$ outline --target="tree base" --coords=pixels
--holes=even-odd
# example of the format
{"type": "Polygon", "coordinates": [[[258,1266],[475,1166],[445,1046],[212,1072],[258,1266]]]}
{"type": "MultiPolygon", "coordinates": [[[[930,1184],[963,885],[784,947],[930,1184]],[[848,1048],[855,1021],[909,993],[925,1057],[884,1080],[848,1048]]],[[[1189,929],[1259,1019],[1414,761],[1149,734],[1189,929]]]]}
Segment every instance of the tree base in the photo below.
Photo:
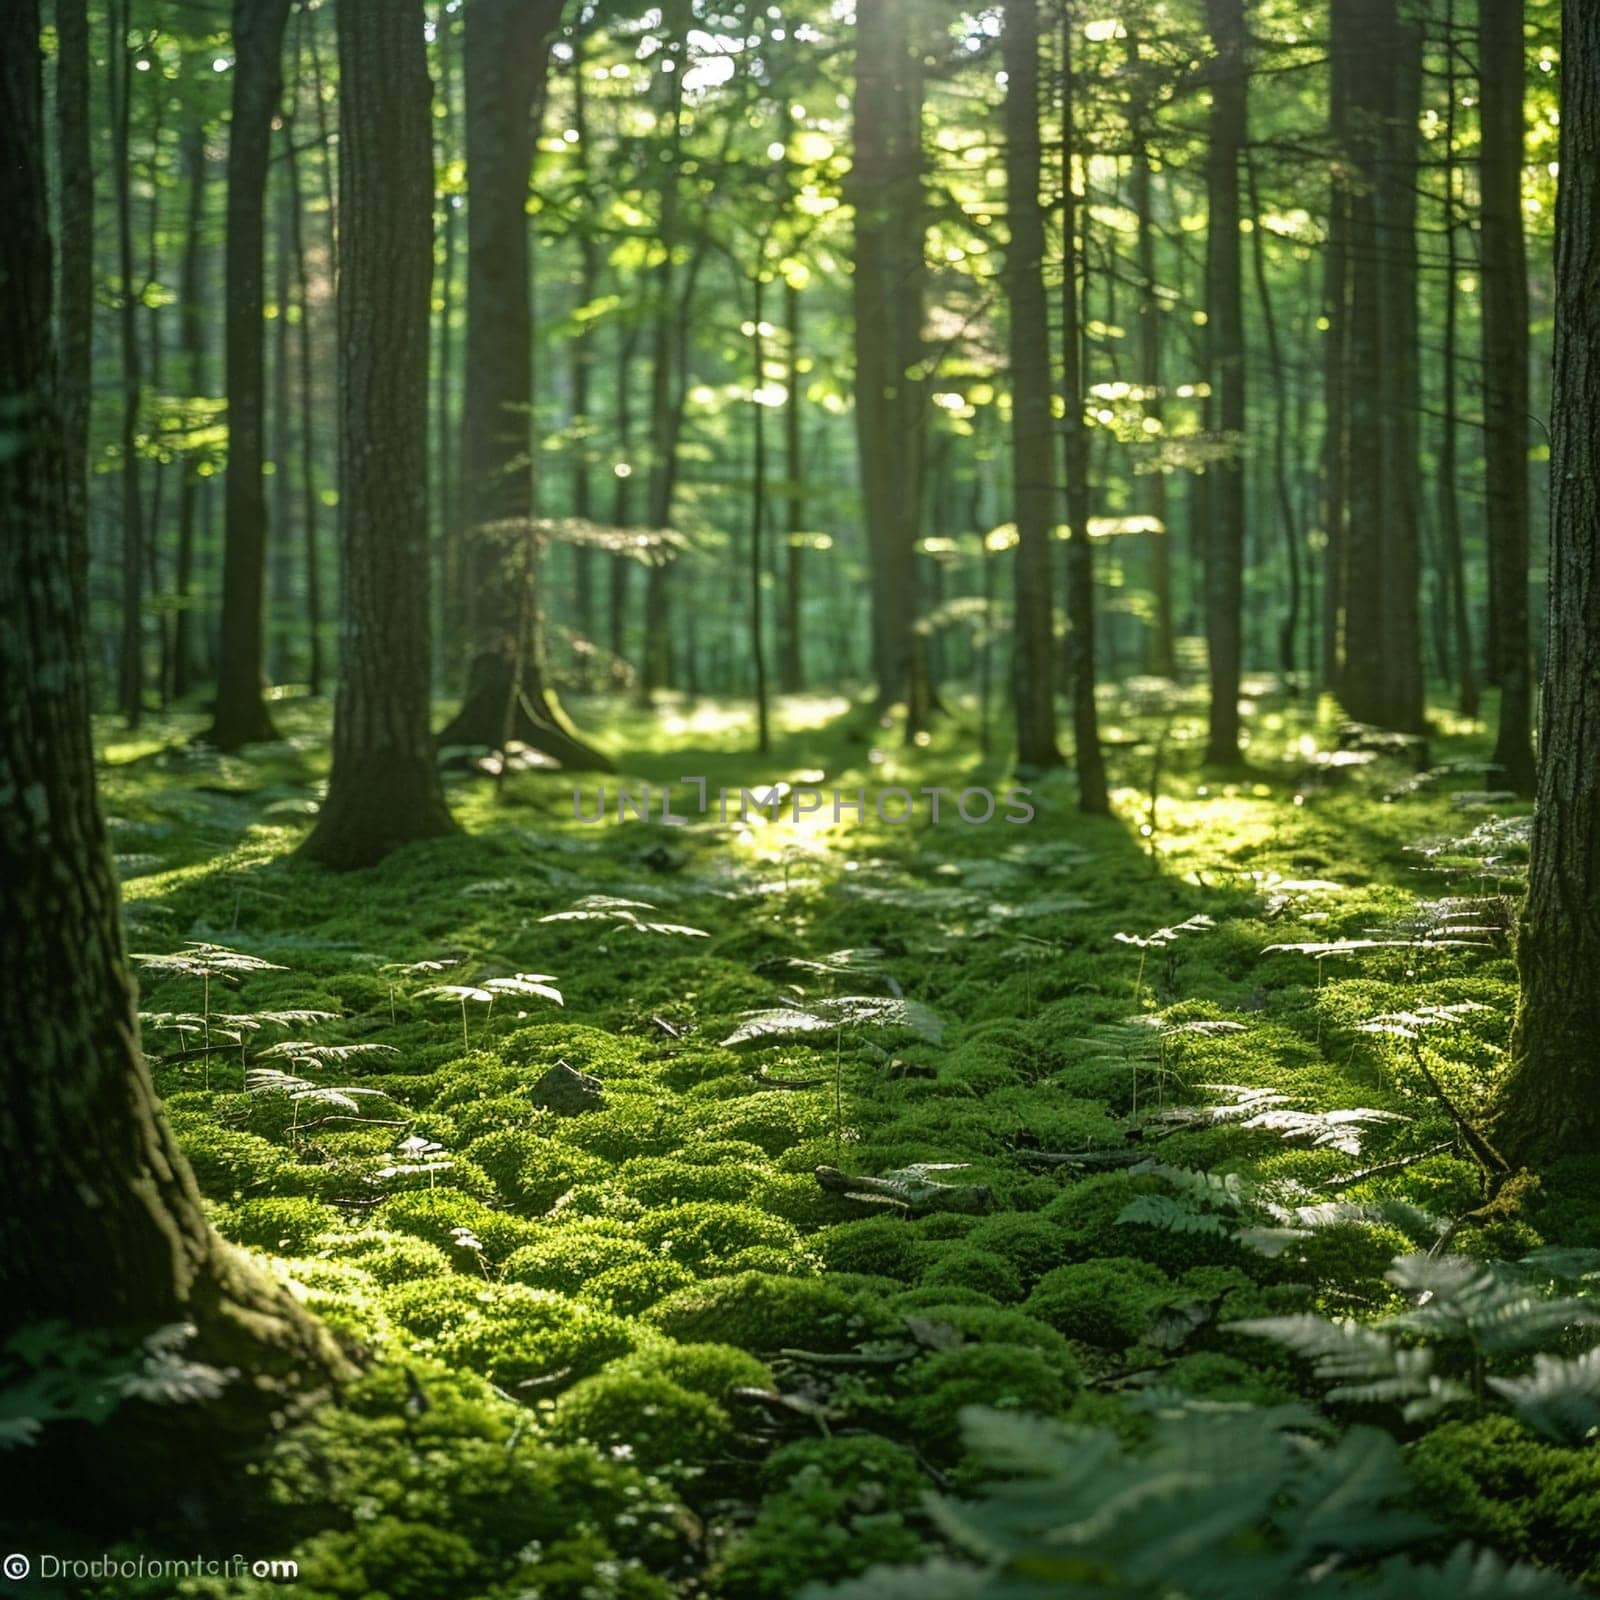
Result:
{"type": "MultiPolygon", "coordinates": [[[[583,742],[571,728],[538,672],[525,669],[509,736],[548,757],[568,771],[614,772],[615,767],[608,757],[583,742]]],[[[460,708],[435,739],[437,747],[499,748],[506,737],[506,709],[511,690],[512,663],[504,654],[489,651],[475,658],[469,670],[467,688],[460,708]]]]}
{"type": "Polygon", "coordinates": [[[350,758],[345,771],[336,751],[334,778],[313,830],[297,851],[302,858],[338,871],[372,867],[397,848],[422,840],[447,836],[456,831],[433,763],[396,751],[377,751],[350,758]]]}

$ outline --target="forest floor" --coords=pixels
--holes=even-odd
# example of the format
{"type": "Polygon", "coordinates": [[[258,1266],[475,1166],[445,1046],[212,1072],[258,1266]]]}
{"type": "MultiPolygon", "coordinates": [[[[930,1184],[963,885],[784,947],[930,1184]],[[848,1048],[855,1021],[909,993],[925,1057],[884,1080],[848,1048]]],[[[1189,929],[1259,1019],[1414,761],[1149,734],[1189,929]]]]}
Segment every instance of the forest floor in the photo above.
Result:
{"type": "MultiPolygon", "coordinates": [[[[1342,1420],[1378,1420],[1403,1442],[1410,1494],[1439,1528],[1424,1554],[1468,1537],[1594,1582],[1600,1466],[1500,1398],[1474,1345],[1465,1382],[1402,1415],[1407,1384],[1341,1408],[1311,1344],[1228,1329],[1243,1318],[1394,1315],[1410,1305],[1390,1263],[1433,1247],[1500,1263],[1597,1237],[1600,1159],[1554,1174],[1518,1213],[1478,1215],[1485,1184],[1454,1117],[1481,1125],[1509,1035],[1516,989],[1509,939],[1528,808],[1481,792],[1485,739],[1440,710],[1427,775],[1397,753],[1338,752],[1331,713],[1288,700],[1255,702],[1247,773],[1205,773],[1196,713],[1157,702],[1107,731],[1115,818],[1079,817],[1068,773],[1034,783],[1031,823],[866,820],[628,822],[580,823],[561,774],[452,778],[460,836],[404,850],[370,873],[334,877],[294,860],[323,779],[326,711],[295,701],[274,707],[286,740],[238,759],[190,753],[181,717],[132,736],[102,728],[103,779],[156,1081],[219,1231],[269,1260],[332,1325],[378,1358],[339,1411],[296,1428],[256,1470],[246,1529],[263,1553],[298,1559],[300,1596],[778,1596],[936,1550],[924,1496],[974,1492],[996,1454],[958,1415],[969,1404],[1063,1418],[1131,1451],[1149,1434],[1152,1395],[1319,1408],[1342,1420]]],[[[585,726],[637,781],[739,785],[1008,787],[954,721],[912,750],[842,699],[780,702],[774,753],[753,757],[747,711],[712,701],[643,716],[584,706],[585,726]]]]}

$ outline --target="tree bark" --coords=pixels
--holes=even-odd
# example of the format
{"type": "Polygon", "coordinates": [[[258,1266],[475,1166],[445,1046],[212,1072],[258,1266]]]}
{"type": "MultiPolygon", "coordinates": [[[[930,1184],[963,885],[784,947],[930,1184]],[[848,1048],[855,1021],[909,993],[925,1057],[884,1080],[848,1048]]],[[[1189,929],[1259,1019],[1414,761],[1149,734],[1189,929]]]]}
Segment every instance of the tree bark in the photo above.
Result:
{"type": "Polygon", "coordinates": [[[76,1493],[119,1485],[170,1495],[175,1477],[203,1490],[209,1462],[205,1436],[228,1422],[260,1429],[292,1395],[345,1370],[344,1358],[289,1293],[216,1238],[205,1222],[190,1171],[162,1118],[139,1047],[134,992],[123,950],[117,889],[94,785],[86,643],[88,607],[80,504],[70,492],[49,321],[51,258],[42,152],[42,91],[37,0],[16,0],[0,9],[0,137],[9,156],[0,166],[0,359],[10,444],[0,458],[0,604],[11,624],[0,632],[0,794],[0,869],[14,913],[0,920],[0,1081],[0,1157],[7,1169],[8,1197],[0,1229],[0,1334],[54,1319],[81,1328],[127,1330],[132,1340],[168,1324],[193,1323],[192,1354],[248,1373],[217,1406],[152,1408],[134,1425],[73,1443],[67,1460],[54,1461],[48,1439],[30,1463],[30,1493],[46,1497],[70,1480],[76,1493]]]}
{"type": "MultiPolygon", "coordinates": [[[[1079,152],[1073,36],[1082,19],[1075,0],[1063,10],[1060,32],[1063,145],[1062,220],[1062,392],[1064,407],[1063,453],[1065,470],[1067,663],[1069,668],[1079,809],[1088,814],[1108,814],[1110,809],[1096,703],[1096,631],[1094,558],[1089,526],[1091,506],[1090,445],[1085,409],[1087,401],[1082,307],[1086,281],[1073,167],[1079,152]]],[[[1087,175],[1087,156],[1080,165],[1087,175]]]]}
{"type": "MultiPolygon", "coordinates": [[[[534,628],[538,605],[519,607],[505,525],[525,521],[535,514],[531,440],[533,331],[527,205],[536,131],[544,100],[550,38],[560,19],[560,0],[469,0],[465,14],[464,62],[466,163],[468,188],[465,368],[459,520],[469,542],[464,553],[468,630],[475,646],[461,707],[437,738],[441,746],[491,746],[503,742],[506,707],[513,707],[513,735],[571,769],[609,769],[609,762],[573,735],[547,687],[537,637],[518,637],[524,614],[534,628]]],[[[534,537],[527,529],[511,535],[513,543],[534,537]]]]}
{"type": "Polygon", "coordinates": [[[1346,158],[1348,135],[1346,116],[1350,59],[1347,12],[1339,0],[1330,5],[1329,88],[1329,134],[1334,153],[1329,176],[1329,218],[1323,270],[1323,434],[1321,451],[1323,546],[1319,678],[1322,690],[1338,692],[1343,664],[1343,628],[1345,607],[1350,305],[1348,290],[1351,203],[1346,158]]]}
{"type": "Polygon", "coordinates": [[[263,697],[264,577],[267,514],[263,475],[265,392],[264,363],[264,212],[272,123],[282,95],[281,49],[290,0],[233,0],[234,60],[228,158],[225,255],[225,378],[228,406],[228,455],[225,480],[223,577],[216,706],[206,741],[229,751],[277,736],[263,697]]]}
{"type": "Polygon", "coordinates": [[[911,39],[906,0],[885,0],[858,10],[853,154],[848,193],[855,212],[856,261],[852,279],[856,368],[855,413],[872,589],[873,663],[881,709],[903,701],[907,739],[925,728],[933,696],[922,635],[916,545],[921,532],[925,427],[922,377],[926,208],[923,190],[922,70],[911,39]]]}
{"type": "Polygon", "coordinates": [[[1056,503],[1054,428],[1050,374],[1050,329],[1043,273],[1044,241],[1039,120],[1039,0],[1008,0],[1004,16],[1003,57],[1007,76],[1005,103],[1007,245],[1005,267],[1008,300],[1012,411],[1011,448],[1015,524],[1013,694],[1019,770],[1034,771],[1060,765],[1054,693],[1054,590],[1051,555],[1056,503]]]}
{"type": "MultiPolygon", "coordinates": [[[[186,229],[179,281],[180,340],[183,357],[184,381],[191,406],[206,392],[206,320],[203,231],[206,209],[207,166],[203,117],[198,108],[190,108],[181,138],[182,161],[188,188],[185,223],[186,229]]],[[[195,661],[193,595],[196,514],[201,482],[193,449],[185,451],[179,487],[175,588],[178,602],[173,633],[172,689],[175,699],[183,700],[192,688],[195,661]]]]}
{"type": "Polygon", "coordinates": [[[135,292],[132,242],[130,130],[131,116],[131,53],[127,39],[128,19],[127,0],[111,0],[106,13],[109,31],[107,60],[116,218],[119,323],[122,377],[121,441],[121,606],[118,667],[118,706],[131,729],[142,721],[145,669],[143,635],[144,570],[144,507],[141,499],[139,441],[143,376],[137,324],[138,297],[135,292]]]}
{"type": "Polygon", "coordinates": [[[1357,720],[1407,732],[1424,730],[1420,595],[1416,197],[1421,51],[1420,29],[1398,15],[1396,0],[1343,0],[1350,55],[1348,146],[1354,179],[1350,201],[1349,518],[1346,540],[1346,609],[1340,694],[1347,712],[1357,720]]]}
{"type": "Polygon", "coordinates": [[[1438,460],[1440,534],[1458,690],[1458,709],[1463,716],[1475,719],[1479,712],[1479,697],[1467,587],[1456,478],[1459,469],[1457,412],[1459,228],[1456,206],[1456,123],[1457,81],[1454,0],[1449,0],[1446,13],[1447,55],[1443,226],[1445,235],[1445,307],[1442,356],[1443,412],[1438,460]]]}
{"type": "Polygon", "coordinates": [[[342,628],[330,785],[315,827],[301,849],[308,858],[339,869],[368,866],[403,844],[452,832],[429,730],[430,684],[428,581],[427,408],[432,251],[433,164],[422,0],[392,0],[384,6],[341,5],[338,16],[340,83],[338,323],[342,628]]]}
{"type": "Polygon", "coordinates": [[[1600,12],[1586,0],[1567,0],[1563,8],[1559,202],[1557,207],[1547,670],[1541,709],[1541,755],[1528,897],[1521,920],[1517,947],[1521,998],[1497,1132],[1500,1148],[1512,1159],[1592,1153],[1600,1136],[1600,984],[1600,764],[1594,757],[1600,746],[1600,456],[1595,447],[1595,418],[1600,415],[1600,111],[1600,12]]]}
{"type": "Polygon", "coordinates": [[[1486,520],[1489,552],[1489,582],[1497,602],[1497,679],[1501,690],[1494,758],[1507,786],[1520,794],[1533,794],[1535,773],[1532,739],[1532,654],[1528,610],[1530,527],[1527,456],[1529,398],[1528,297],[1522,202],[1524,127],[1523,90],[1524,71],[1523,0],[1480,0],[1478,26],[1481,98],[1481,162],[1482,333],[1486,520]]]}
{"type": "Polygon", "coordinates": [[[1212,406],[1218,440],[1225,453],[1208,468],[1208,528],[1206,558],[1206,614],[1210,684],[1207,760],[1225,766],[1240,760],[1239,694],[1242,658],[1241,636],[1245,519],[1245,483],[1242,453],[1245,445],[1246,391],[1241,272],[1239,159],[1248,137],[1248,45],[1244,0],[1207,0],[1208,24],[1215,56],[1212,72],[1212,107],[1207,159],[1208,224],[1206,253],[1208,362],[1215,391],[1212,406]]]}
{"type": "Polygon", "coordinates": [[[58,0],[55,10],[57,41],[56,101],[61,252],[57,311],[62,428],[74,529],[86,528],[87,487],[94,297],[94,185],[90,130],[90,50],[87,0],[58,0]]]}
{"type": "Polygon", "coordinates": [[[790,694],[801,692],[805,682],[803,621],[804,555],[803,521],[805,509],[801,354],[802,334],[802,293],[795,283],[785,280],[784,290],[787,397],[784,421],[786,496],[786,530],[779,674],[781,691],[790,694]]]}

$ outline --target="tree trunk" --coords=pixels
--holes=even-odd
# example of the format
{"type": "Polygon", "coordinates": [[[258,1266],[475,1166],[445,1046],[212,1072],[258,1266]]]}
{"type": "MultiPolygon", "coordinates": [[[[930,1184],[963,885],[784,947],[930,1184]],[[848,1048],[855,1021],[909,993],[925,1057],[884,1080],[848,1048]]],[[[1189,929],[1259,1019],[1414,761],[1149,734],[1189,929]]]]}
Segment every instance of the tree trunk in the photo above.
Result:
{"type": "Polygon", "coordinates": [[[1459,510],[1457,476],[1459,470],[1457,405],[1459,240],[1456,204],[1456,119],[1457,85],[1454,0],[1449,0],[1446,13],[1447,49],[1444,194],[1445,273],[1442,366],[1443,413],[1438,458],[1440,534],[1458,689],[1458,708],[1463,716],[1476,719],[1480,710],[1459,510]]]}
{"type": "Polygon", "coordinates": [[[1567,0],[1563,8],[1559,202],[1557,212],[1554,376],[1552,398],[1551,511],[1547,668],[1541,711],[1541,751],[1529,890],[1517,940],[1521,999],[1497,1134],[1502,1150],[1512,1159],[1592,1153],[1600,1137],[1600,984],[1600,766],[1594,755],[1600,744],[1600,457],[1595,448],[1595,418],[1600,415],[1600,148],[1600,12],[1586,0],[1567,0]]]}
{"type": "Polygon", "coordinates": [[[56,1319],[78,1328],[127,1331],[131,1341],[160,1327],[192,1322],[191,1354],[248,1373],[216,1405],[148,1408],[124,1426],[119,1415],[92,1437],[37,1446],[29,1462],[29,1496],[142,1493],[168,1510],[177,1481],[204,1490],[219,1429],[268,1426],[270,1412],[346,1366],[332,1342],[286,1291],[217,1239],[205,1222],[190,1171],[161,1116],[139,1047],[134,992],[123,951],[117,889],[94,785],[86,646],[88,606],[81,504],[70,492],[49,321],[51,260],[44,173],[38,5],[32,0],[0,6],[0,136],[9,157],[0,167],[0,358],[12,447],[0,455],[0,603],[12,625],[0,630],[0,790],[23,801],[0,808],[0,865],[13,913],[0,920],[0,1026],[7,1044],[0,1063],[0,1158],[7,1168],[8,1196],[0,1231],[1,1335],[56,1319]]]}
{"type": "Polygon", "coordinates": [[[294,602],[295,545],[290,537],[294,488],[289,468],[292,452],[291,330],[289,311],[292,293],[291,205],[297,203],[287,181],[287,165],[294,138],[293,113],[285,113],[281,125],[281,149],[284,164],[273,181],[277,192],[273,247],[273,277],[272,375],[269,393],[272,459],[269,563],[272,676],[275,682],[288,682],[294,678],[299,617],[294,602]]]}
{"type": "Polygon", "coordinates": [[[267,511],[262,477],[265,403],[263,313],[264,207],[272,125],[282,94],[281,49],[290,0],[233,0],[234,61],[229,136],[225,252],[225,379],[228,407],[228,454],[225,483],[223,576],[216,705],[207,741],[226,751],[277,736],[263,697],[263,593],[267,511]]]}
{"type": "Polygon", "coordinates": [[[790,694],[801,692],[805,682],[803,620],[804,550],[803,525],[805,502],[801,381],[802,296],[798,285],[786,280],[784,288],[787,396],[784,420],[786,495],[786,530],[779,676],[781,691],[790,694]]]}
{"type": "Polygon", "coordinates": [[[536,130],[544,100],[550,36],[560,20],[559,0],[469,0],[464,17],[465,134],[468,193],[465,369],[460,490],[461,524],[469,542],[464,556],[468,629],[475,646],[461,707],[437,738],[440,746],[490,746],[502,743],[507,705],[513,706],[513,735],[571,769],[609,769],[608,761],[572,734],[546,685],[537,637],[519,637],[523,614],[533,627],[538,605],[520,607],[506,556],[513,545],[533,537],[525,522],[535,513],[531,439],[533,332],[527,204],[536,130]]]}
{"type": "MultiPolygon", "coordinates": [[[[580,519],[593,519],[591,379],[596,359],[593,321],[585,314],[571,343],[571,442],[573,514],[580,519]]],[[[577,638],[576,677],[581,689],[591,685],[595,650],[596,620],[595,585],[595,550],[582,543],[573,546],[574,621],[577,638]]],[[[592,176],[592,151],[589,138],[584,58],[579,42],[575,41],[572,73],[574,104],[575,157],[583,163],[583,182],[588,183],[592,176]]],[[[579,221],[579,259],[578,306],[591,307],[599,291],[602,251],[594,230],[587,218],[579,221]]]]}
{"type": "MultiPolygon", "coordinates": [[[[1137,228],[1137,262],[1140,289],[1138,311],[1138,377],[1145,416],[1164,426],[1164,406],[1162,362],[1162,309],[1157,292],[1152,164],[1142,120],[1134,128],[1133,187],[1137,228]]],[[[1161,527],[1150,539],[1150,579],[1155,613],[1149,633],[1148,668],[1153,675],[1170,679],[1176,677],[1175,631],[1172,594],[1166,472],[1159,468],[1147,475],[1146,507],[1161,527]]],[[[1138,62],[1136,42],[1129,38],[1130,60],[1138,62]]]]}
{"type": "Polygon", "coordinates": [[[1008,0],[1004,15],[1006,205],[1008,229],[1005,269],[1008,302],[1012,408],[1011,455],[1017,544],[1015,554],[1013,693],[1019,770],[1034,771],[1060,765],[1054,694],[1054,588],[1051,555],[1056,503],[1048,306],[1043,276],[1044,237],[1039,120],[1039,0],[1008,0]]]}
{"type": "MultiPolygon", "coordinates": [[[[181,139],[183,167],[188,188],[184,243],[179,282],[180,336],[184,371],[183,380],[192,407],[206,391],[206,320],[203,235],[206,210],[206,168],[205,131],[201,111],[191,108],[181,139]]],[[[192,449],[185,452],[179,488],[175,586],[178,604],[173,633],[172,689],[175,699],[183,700],[191,691],[195,664],[193,594],[196,513],[201,481],[192,449]]]]}
{"type": "Polygon", "coordinates": [[[752,390],[752,465],[750,503],[750,541],[748,574],[749,640],[754,677],[754,695],[757,719],[757,753],[766,755],[770,748],[770,727],[765,643],[763,582],[765,574],[766,481],[765,410],[759,392],[765,383],[765,343],[762,331],[766,266],[764,238],[757,254],[753,278],[753,323],[751,364],[752,390]]]}
{"type": "MultiPolygon", "coordinates": [[[[56,0],[55,21],[57,36],[56,100],[61,251],[57,313],[61,386],[61,415],[73,528],[81,533],[86,527],[87,485],[94,299],[94,187],[90,132],[90,50],[87,0],[56,0]]],[[[86,549],[77,559],[87,561],[86,549]]]]}
{"type": "Polygon", "coordinates": [[[1532,745],[1532,655],[1528,611],[1530,524],[1527,459],[1529,396],[1528,297],[1522,202],[1524,92],[1523,0],[1480,0],[1478,35],[1481,95],[1481,164],[1482,334],[1486,520],[1490,587],[1497,601],[1497,678],[1501,689],[1494,759],[1506,785],[1520,794],[1533,794],[1536,775],[1532,745]]]}
{"type": "Polygon", "coordinates": [[[1209,505],[1206,563],[1206,616],[1210,680],[1207,760],[1225,766],[1240,760],[1239,692],[1241,671],[1242,588],[1245,534],[1245,482],[1242,455],[1245,445],[1246,385],[1241,276],[1239,158],[1248,137],[1248,57],[1244,0],[1207,0],[1208,24],[1215,56],[1212,72],[1212,106],[1207,159],[1208,225],[1206,255],[1207,343],[1217,437],[1225,453],[1208,469],[1209,505]]]}
{"type": "Polygon", "coordinates": [[[118,296],[123,398],[121,412],[121,606],[118,669],[118,706],[132,729],[142,720],[145,669],[143,638],[144,565],[144,512],[140,488],[139,432],[143,377],[137,325],[138,297],[134,287],[129,136],[131,119],[131,51],[127,40],[128,21],[127,0],[111,0],[107,12],[109,31],[107,59],[112,137],[112,161],[116,204],[118,296]]]}
{"type": "Polygon", "coordinates": [[[856,263],[852,279],[856,368],[855,412],[872,588],[873,660],[880,708],[904,701],[908,739],[925,727],[933,699],[919,622],[920,602],[916,546],[921,532],[925,422],[922,377],[926,207],[923,190],[922,69],[910,35],[906,0],[885,0],[857,12],[857,57],[854,114],[855,144],[849,185],[855,212],[856,263]]]}
{"type": "MultiPolygon", "coordinates": [[[[303,226],[302,190],[291,116],[286,144],[286,180],[290,237],[298,315],[297,335],[299,452],[302,549],[305,596],[305,620],[308,642],[308,689],[311,696],[320,698],[325,683],[322,641],[322,591],[313,395],[314,369],[312,353],[311,301],[303,226]]],[[[303,6],[297,15],[295,50],[297,80],[308,16],[303,6]]]]}
{"type": "Polygon", "coordinates": [[[342,628],[329,791],[303,855],[337,869],[371,865],[397,846],[452,831],[429,731],[430,683],[428,580],[427,405],[432,252],[433,164],[422,0],[392,0],[384,6],[341,5],[338,16],[340,82],[338,324],[342,628]]]}
{"type": "MultiPolygon", "coordinates": [[[[1063,454],[1065,471],[1067,656],[1070,674],[1079,809],[1089,814],[1106,814],[1110,810],[1096,704],[1096,627],[1093,547],[1089,529],[1091,503],[1089,431],[1085,420],[1086,392],[1082,305],[1084,286],[1074,165],[1079,153],[1072,35],[1082,18],[1076,2],[1065,7],[1060,29],[1063,144],[1062,275],[1062,392],[1064,404],[1063,454]]],[[[1086,154],[1080,165],[1087,175],[1086,154]]]]}

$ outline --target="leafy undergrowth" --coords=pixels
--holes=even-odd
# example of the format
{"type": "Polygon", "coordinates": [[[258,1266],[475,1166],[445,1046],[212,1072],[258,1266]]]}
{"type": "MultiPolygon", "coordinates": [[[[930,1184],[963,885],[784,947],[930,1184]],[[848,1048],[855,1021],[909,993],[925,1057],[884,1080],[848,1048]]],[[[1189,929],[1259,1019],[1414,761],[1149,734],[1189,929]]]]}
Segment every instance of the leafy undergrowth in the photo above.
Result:
{"type": "MultiPolygon", "coordinates": [[[[1423,778],[1397,752],[1344,749],[1307,708],[1257,705],[1248,776],[1205,774],[1187,711],[1160,704],[1112,732],[1115,820],[1078,818],[1065,774],[1033,785],[1034,821],[888,825],[866,817],[628,822],[578,823],[564,778],[458,779],[452,799],[467,831],[345,878],[290,859],[317,801],[320,714],[285,706],[290,740],[241,759],[183,753],[176,726],[108,749],[104,775],[155,1077],[219,1231],[258,1253],[373,1364],[339,1407],[294,1427],[253,1470],[243,1535],[299,1561],[301,1596],[780,1597],[846,1579],[855,1595],[1348,1593],[1555,1594],[1598,1580],[1600,1367],[1592,1356],[1600,1164],[1491,1184],[1473,1151],[1508,1035],[1516,985],[1508,929],[1527,837],[1524,807],[1485,793],[1474,736],[1444,736],[1423,778]]],[[[777,754],[746,758],[740,715],[717,707],[607,729],[636,781],[701,775],[717,785],[1008,786],[949,730],[911,752],[840,704],[789,702],[777,754]]]]}

